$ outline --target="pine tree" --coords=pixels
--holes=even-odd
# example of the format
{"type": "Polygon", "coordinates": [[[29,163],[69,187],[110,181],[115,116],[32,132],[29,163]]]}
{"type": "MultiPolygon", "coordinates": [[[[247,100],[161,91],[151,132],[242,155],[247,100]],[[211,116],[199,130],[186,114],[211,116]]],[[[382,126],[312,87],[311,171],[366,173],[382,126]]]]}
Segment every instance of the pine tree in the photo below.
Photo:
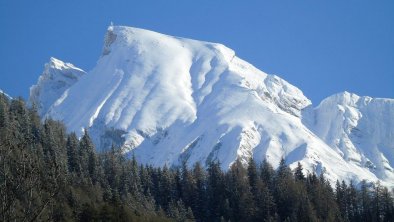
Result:
{"type": "Polygon", "coordinates": [[[87,130],[85,128],[84,133],[80,141],[79,148],[80,146],[79,152],[81,163],[82,173],[83,171],[84,175],[88,176],[94,184],[97,180],[98,173],[97,168],[98,161],[96,155],[94,151],[94,146],[92,141],[89,135],[87,130]]]}
{"type": "Polygon", "coordinates": [[[382,217],[382,221],[387,222],[392,221],[394,218],[394,202],[392,194],[391,195],[387,188],[388,187],[383,187],[381,193],[381,201],[382,217]]]}
{"type": "Polygon", "coordinates": [[[242,221],[240,220],[250,221],[256,217],[256,211],[248,179],[248,174],[238,159],[231,167],[229,172],[227,174],[227,186],[229,190],[229,196],[230,206],[232,210],[232,221],[242,221]]]}
{"type": "Polygon", "coordinates": [[[340,214],[341,212],[341,217],[345,219],[346,221],[349,219],[348,216],[348,212],[346,200],[347,198],[347,186],[345,182],[343,180],[341,184],[338,180],[336,183],[336,201],[339,208],[340,214]]]}
{"type": "Polygon", "coordinates": [[[68,135],[67,140],[67,145],[66,143],[67,150],[68,168],[70,172],[74,172],[78,174],[79,176],[81,173],[81,169],[79,157],[78,153],[79,151],[79,142],[77,137],[75,133],[72,133],[68,135]]]}
{"type": "Polygon", "coordinates": [[[362,181],[361,182],[361,186],[360,193],[359,202],[361,202],[361,214],[364,221],[372,221],[372,200],[370,192],[368,186],[367,182],[364,180],[362,181]]]}
{"type": "Polygon", "coordinates": [[[131,163],[130,161],[131,166],[130,175],[131,178],[130,187],[131,185],[130,190],[133,195],[138,194],[136,193],[142,192],[141,178],[140,177],[138,165],[138,164],[135,156],[133,152],[131,163]]]}
{"type": "Polygon", "coordinates": [[[372,208],[374,213],[372,215],[373,220],[376,221],[381,221],[382,217],[382,204],[381,206],[382,200],[382,187],[379,181],[377,181],[374,185],[373,197],[372,202],[372,208]]]}
{"type": "Polygon", "coordinates": [[[104,159],[104,165],[103,169],[106,176],[107,184],[108,182],[109,187],[111,190],[112,198],[111,196],[112,201],[118,201],[120,195],[119,192],[121,185],[120,186],[121,168],[121,164],[119,160],[119,155],[115,147],[113,145],[110,150],[105,154],[104,159]]]}
{"type": "Polygon", "coordinates": [[[207,207],[207,214],[208,212],[207,219],[209,221],[219,221],[221,216],[224,214],[225,196],[225,190],[223,189],[225,186],[224,179],[224,175],[220,167],[220,162],[210,162],[208,166],[207,173],[207,202],[208,200],[207,207]]]}
{"type": "Polygon", "coordinates": [[[294,177],[290,169],[286,164],[283,158],[281,160],[274,179],[275,186],[273,194],[274,194],[275,201],[277,204],[277,211],[282,220],[288,219],[290,220],[296,216],[297,204],[297,193],[295,188],[294,177]]]}
{"type": "Polygon", "coordinates": [[[206,221],[207,215],[206,213],[208,212],[206,202],[207,204],[207,192],[206,188],[207,184],[206,178],[206,174],[204,170],[199,162],[198,162],[194,165],[193,170],[193,177],[195,180],[196,191],[192,193],[193,204],[192,207],[195,218],[199,220],[200,221],[206,221]]]}
{"type": "Polygon", "coordinates": [[[258,185],[259,178],[257,170],[256,164],[253,158],[251,158],[253,157],[249,158],[247,172],[248,176],[248,180],[252,193],[257,193],[258,188],[257,187],[257,183],[258,185]]]}
{"type": "Polygon", "coordinates": [[[358,196],[357,191],[353,183],[353,181],[351,181],[348,187],[347,192],[347,202],[349,218],[350,221],[359,221],[363,218],[361,218],[359,206],[358,201],[358,196]]]}
{"type": "Polygon", "coordinates": [[[260,173],[261,171],[261,178],[264,183],[267,184],[268,188],[272,191],[274,187],[274,178],[275,172],[271,164],[266,160],[264,160],[261,165],[260,168],[261,168],[260,173]]]}
{"type": "Polygon", "coordinates": [[[305,180],[305,175],[303,173],[303,168],[300,162],[298,162],[297,165],[297,167],[296,167],[294,175],[296,180],[303,181],[305,180]]]}
{"type": "Polygon", "coordinates": [[[158,188],[159,194],[158,199],[159,197],[159,202],[163,207],[163,208],[167,210],[171,201],[176,201],[176,199],[174,195],[174,180],[170,171],[166,165],[165,165],[162,170],[162,171],[159,170],[157,176],[158,174],[158,180],[159,184],[158,188]]]}
{"type": "Polygon", "coordinates": [[[185,161],[182,165],[181,188],[182,199],[186,206],[194,208],[196,207],[195,199],[193,195],[196,191],[197,189],[195,180],[192,173],[188,168],[186,163],[185,161]]]}

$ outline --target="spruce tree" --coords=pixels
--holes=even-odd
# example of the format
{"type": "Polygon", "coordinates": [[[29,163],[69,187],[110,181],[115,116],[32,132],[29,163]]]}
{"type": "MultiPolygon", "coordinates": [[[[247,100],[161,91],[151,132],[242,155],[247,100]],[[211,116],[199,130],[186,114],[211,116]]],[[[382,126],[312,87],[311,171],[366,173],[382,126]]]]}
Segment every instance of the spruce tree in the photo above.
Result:
{"type": "Polygon", "coordinates": [[[190,195],[192,195],[193,203],[192,207],[194,216],[201,221],[206,221],[207,217],[208,217],[207,212],[208,212],[207,207],[207,188],[206,173],[199,162],[198,162],[194,165],[192,174],[195,181],[195,186],[196,190],[190,195]]]}
{"type": "Polygon", "coordinates": [[[298,162],[297,165],[297,167],[296,167],[294,175],[296,180],[303,181],[305,180],[305,175],[303,173],[303,168],[300,162],[298,162]]]}
{"type": "Polygon", "coordinates": [[[230,205],[232,212],[232,221],[239,221],[243,220],[248,221],[255,219],[256,215],[256,210],[251,190],[248,179],[248,173],[239,160],[237,160],[231,167],[229,172],[227,174],[227,186],[229,190],[229,197],[230,205]]]}
{"type": "Polygon", "coordinates": [[[262,181],[266,184],[267,184],[268,188],[272,191],[274,187],[274,178],[275,172],[271,164],[265,159],[264,159],[260,166],[260,172],[262,181]]]}
{"type": "Polygon", "coordinates": [[[274,178],[275,187],[273,192],[275,200],[277,204],[277,211],[283,221],[287,219],[291,220],[297,215],[295,214],[297,207],[297,193],[295,189],[294,177],[290,169],[286,164],[284,159],[282,158],[279,165],[274,178]]]}
{"type": "Polygon", "coordinates": [[[96,155],[94,150],[94,146],[92,141],[88,133],[87,129],[84,129],[84,134],[81,139],[79,145],[79,156],[80,154],[82,172],[94,183],[96,182],[98,178],[97,177],[98,173],[97,168],[97,163],[98,163],[96,155]]]}
{"type": "Polygon", "coordinates": [[[67,150],[68,168],[70,172],[75,173],[79,175],[81,174],[81,169],[79,157],[80,159],[80,157],[78,153],[79,151],[79,142],[77,137],[75,133],[72,133],[68,135],[67,140],[67,145],[66,143],[67,150]]]}
{"type": "Polygon", "coordinates": [[[225,190],[224,175],[220,167],[220,162],[211,162],[208,164],[207,175],[207,202],[208,200],[206,211],[207,209],[207,220],[212,221],[219,221],[221,216],[224,214],[225,198],[225,190]]]}

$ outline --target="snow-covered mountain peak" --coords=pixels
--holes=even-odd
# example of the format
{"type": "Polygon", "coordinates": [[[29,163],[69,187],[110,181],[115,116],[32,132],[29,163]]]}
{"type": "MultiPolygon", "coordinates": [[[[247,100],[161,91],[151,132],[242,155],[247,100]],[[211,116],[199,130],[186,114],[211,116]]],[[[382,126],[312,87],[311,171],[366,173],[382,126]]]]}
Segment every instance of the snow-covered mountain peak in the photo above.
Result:
{"type": "Polygon", "coordinates": [[[346,160],[354,163],[360,166],[368,168],[377,175],[381,179],[394,181],[394,142],[392,139],[394,135],[394,99],[373,98],[366,96],[361,97],[352,93],[344,92],[329,97],[323,100],[314,110],[313,114],[314,124],[309,125],[311,130],[339,153],[346,160]]]}
{"type": "Polygon", "coordinates": [[[222,54],[229,62],[235,55],[234,51],[219,43],[214,43],[201,41],[178,37],[168,35],[144,29],[122,26],[109,26],[105,35],[104,44],[103,55],[106,55],[113,50],[119,48],[128,48],[128,50],[135,50],[135,54],[140,54],[149,49],[155,49],[155,51],[169,50],[175,53],[178,47],[187,49],[193,52],[200,51],[204,51],[204,49],[213,50],[222,54]]]}
{"type": "Polygon", "coordinates": [[[86,72],[70,63],[66,63],[60,60],[53,57],[49,58],[49,62],[45,64],[45,67],[43,72],[39,79],[39,83],[44,83],[49,80],[53,81],[57,81],[59,82],[67,80],[76,80],[86,73],[86,72]]]}
{"type": "Polygon", "coordinates": [[[342,105],[353,106],[357,106],[357,103],[359,103],[360,99],[366,102],[371,100],[373,98],[367,97],[361,97],[354,93],[349,93],[351,92],[343,91],[345,92],[338,93],[328,97],[323,100],[319,105],[325,105],[330,104],[335,105],[333,104],[342,105]]]}
{"type": "Polygon", "coordinates": [[[340,179],[359,181],[363,179],[389,181],[394,181],[390,175],[393,158],[390,137],[394,124],[390,118],[394,109],[389,102],[344,92],[327,98],[316,108],[312,108],[310,100],[304,96],[301,90],[275,75],[268,75],[237,56],[234,51],[220,44],[175,37],[141,29],[121,26],[110,26],[105,36],[103,52],[95,68],[86,75],[59,87],[58,83],[66,69],[82,74],[80,69],[55,61],[47,66],[58,68],[45,69],[37,85],[31,89],[31,101],[42,103],[40,115],[44,118],[48,116],[63,121],[69,130],[81,135],[84,128],[88,128],[98,149],[105,149],[114,144],[122,146],[125,152],[132,151],[140,162],[158,166],[179,164],[186,160],[189,165],[199,162],[203,164],[216,160],[220,161],[223,168],[228,168],[238,157],[244,164],[251,155],[258,161],[267,160],[276,167],[282,157],[294,168],[299,160],[304,166],[305,171],[319,173],[324,171],[331,182],[340,179]],[[351,141],[361,131],[363,140],[356,141],[365,144],[371,139],[384,148],[372,154],[365,151],[367,146],[360,148],[351,141]],[[60,73],[55,79],[48,78],[51,71],[60,73]],[[376,107],[371,111],[364,111],[365,107],[376,107]],[[383,120],[388,126],[378,126],[383,120]],[[377,164],[379,160],[385,160],[384,164],[377,164]],[[382,132],[375,135],[371,130],[382,132]]]}
{"type": "Polygon", "coordinates": [[[76,67],[72,64],[70,63],[66,63],[56,58],[52,57],[50,57],[49,62],[45,65],[45,69],[44,73],[49,74],[51,69],[55,69],[59,70],[66,69],[71,69],[69,68],[76,69],[82,71],[82,70],[76,67]]]}
{"type": "MultiPolygon", "coordinates": [[[[263,99],[273,102],[280,108],[296,116],[300,116],[300,110],[311,104],[310,100],[306,98],[300,90],[279,77],[274,75],[268,75],[262,72],[250,64],[237,57],[233,50],[221,44],[194,40],[171,36],[147,30],[122,26],[110,26],[105,37],[104,50],[105,54],[113,50],[123,53],[126,48],[129,54],[134,56],[126,61],[130,61],[135,60],[136,55],[142,57],[143,63],[148,63],[157,65],[167,61],[165,58],[183,57],[183,61],[178,58],[177,62],[183,65],[190,64],[189,71],[193,81],[197,83],[197,89],[194,89],[194,94],[203,96],[210,88],[204,87],[204,83],[208,86],[212,85],[207,83],[212,79],[207,79],[201,74],[212,68],[218,66],[225,70],[237,75],[240,78],[241,86],[254,91],[263,99]],[[192,73],[199,68],[201,73],[192,73]],[[200,89],[203,92],[195,92],[200,89]]],[[[196,102],[199,103],[203,100],[203,97],[199,97],[196,102]]]]}
{"type": "Polygon", "coordinates": [[[327,98],[329,99],[333,97],[337,100],[338,103],[345,105],[351,105],[357,103],[357,101],[361,98],[357,94],[345,91],[340,93],[339,93],[329,97],[327,98]]]}
{"type": "Polygon", "coordinates": [[[50,106],[54,104],[58,99],[62,98],[63,93],[81,77],[86,73],[83,70],[74,66],[74,65],[70,63],[66,63],[58,59],[51,57],[48,63],[45,64],[44,70],[42,74],[39,78],[37,84],[32,86],[30,89],[30,96],[29,101],[32,105],[34,103],[37,107],[39,114],[43,116],[49,110],[50,106]]]}
{"type": "Polygon", "coordinates": [[[82,101],[81,107],[85,107],[85,113],[75,109],[75,114],[71,115],[67,114],[63,115],[61,110],[72,110],[76,103],[65,101],[57,104],[48,113],[53,116],[64,120],[71,126],[71,130],[79,132],[86,126],[91,127],[96,122],[102,122],[106,125],[115,126],[126,131],[137,129],[147,135],[152,136],[159,129],[165,129],[176,121],[187,123],[193,122],[198,116],[199,106],[203,105],[207,98],[228,86],[229,90],[239,87],[256,95],[260,101],[269,104],[268,108],[278,112],[284,111],[296,116],[300,116],[300,110],[311,102],[304,97],[301,91],[278,77],[265,74],[250,64],[235,56],[234,51],[220,44],[194,40],[170,36],[147,30],[120,26],[110,26],[105,36],[103,55],[96,66],[87,77],[83,79],[75,85],[74,89],[81,87],[81,92],[69,96],[77,100],[83,90],[84,95],[93,94],[82,101]]]}

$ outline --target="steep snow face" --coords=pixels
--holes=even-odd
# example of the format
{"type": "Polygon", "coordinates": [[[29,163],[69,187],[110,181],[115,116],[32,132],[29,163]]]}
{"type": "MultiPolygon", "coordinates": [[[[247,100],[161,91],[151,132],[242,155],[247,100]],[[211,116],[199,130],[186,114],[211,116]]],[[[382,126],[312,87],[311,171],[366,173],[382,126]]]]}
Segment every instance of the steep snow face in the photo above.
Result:
{"type": "Polygon", "coordinates": [[[125,27],[110,27],[106,36],[103,54],[95,68],[85,77],[71,88],[66,99],[53,105],[48,114],[54,117],[64,120],[71,130],[79,132],[85,127],[91,127],[95,124],[109,126],[129,132],[133,130],[139,131],[138,135],[151,136],[159,130],[167,128],[177,121],[187,125],[195,121],[198,116],[198,108],[209,102],[228,86],[228,90],[235,90],[241,88],[255,94],[261,100],[271,104],[270,109],[276,112],[283,111],[298,116],[302,108],[310,104],[309,100],[303,96],[302,92],[288,83],[275,76],[269,76],[243,61],[235,56],[234,52],[223,45],[173,37],[145,30],[125,27]]]}
{"type": "Polygon", "coordinates": [[[50,117],[64,121],[69,130],[81,135],[84,128],[88,128],[98,149],[106,149],[113,143],[123,146],[125,154],[134,153],[139,161],[157,166],[170,165],[177,165],[185,161],[190,165],[200,161],[203,165],[216,159],[221,162],[223,168],[228,168],[238,157],[245,165],[248,158],[252,156],[258,161],[266,159],[276,167],[283,156],[292,168],[300,161],[307,172],[325,172],[326,177],[333,182],[338,179],[359,181],[363,179],[375,181],[379,178],[367,167],[344,159],[338,151],[333,149],[311,131],[303,122],[313,122],[313,110],[307,115],[305,110],[311,110],[311,103],[299,89],[275,75],[268,75],[236,56],[233,50],[219,44],[174,37],[136,28],[110,26],[106,35],[102,55],[94,69],[71,84],[57,91],[57,98],[53,95],[51,83],[39,93],[41,99],[37,99],[33,89],[31,99],[41,101],[45,106],[41,109],[43,118],[50,117]]]}
{"type": "Polygon", "coordinates": [[[30,88],[30,96],[29,100],[31,104],[36,104],[38,111],[41,116],[44,116],[52,105],[59,99],[64,99],[67,95],[67,89],[75,83],[85,73],[82,69],[80,69],[69,63],[65,63],[55,58],[50,58],[50,60],[46,65],[45,63],[45,68],[42,74],[38,79],[38,83],[30,88]]]}
{"type": "Polygon", "coordinates": [[[367,97],[360,97],[354,94],[344,92],[329,97],[322,101],[319,106],[315,108],[308,124],[312,130],[347,161],[368,169],[383,180],[394,181],[394,172],[393,168],[394,164],[394,99],[379,99],[367,97]]]}

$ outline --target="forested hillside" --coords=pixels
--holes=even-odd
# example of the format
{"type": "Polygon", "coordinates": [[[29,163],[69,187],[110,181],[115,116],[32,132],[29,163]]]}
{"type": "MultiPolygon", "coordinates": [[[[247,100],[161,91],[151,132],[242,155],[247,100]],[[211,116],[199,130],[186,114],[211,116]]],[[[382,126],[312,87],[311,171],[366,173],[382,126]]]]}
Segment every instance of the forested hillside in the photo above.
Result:
{"type": "Polygon", "coordinates": [[[379,184],[368,184],[364,182],[358,187],[338,181],[334,190],[322,174],[318,176],[314,174],[304,175],[300,164],[293,173],[283,160],[276,171],[268,162],[256,163],[251,159],[247,168],[236,161],[229,170],[223,171],[218,162],[211,162],[206,169],[197,163],[193,168],[187,168],[185,163],[180,167],[166,166],[162,168],[140,165],[134,158],[126,159],[119,148],[114,146],[109,152],[97,153],[87,131],[80,139],[73,133],[68,134],[63,123],[51,120],[41,121],[34,108],[27,108],[22,99],[10,100],[0,92],[0,221],[394,221],[393,193],[379,184]]]}

